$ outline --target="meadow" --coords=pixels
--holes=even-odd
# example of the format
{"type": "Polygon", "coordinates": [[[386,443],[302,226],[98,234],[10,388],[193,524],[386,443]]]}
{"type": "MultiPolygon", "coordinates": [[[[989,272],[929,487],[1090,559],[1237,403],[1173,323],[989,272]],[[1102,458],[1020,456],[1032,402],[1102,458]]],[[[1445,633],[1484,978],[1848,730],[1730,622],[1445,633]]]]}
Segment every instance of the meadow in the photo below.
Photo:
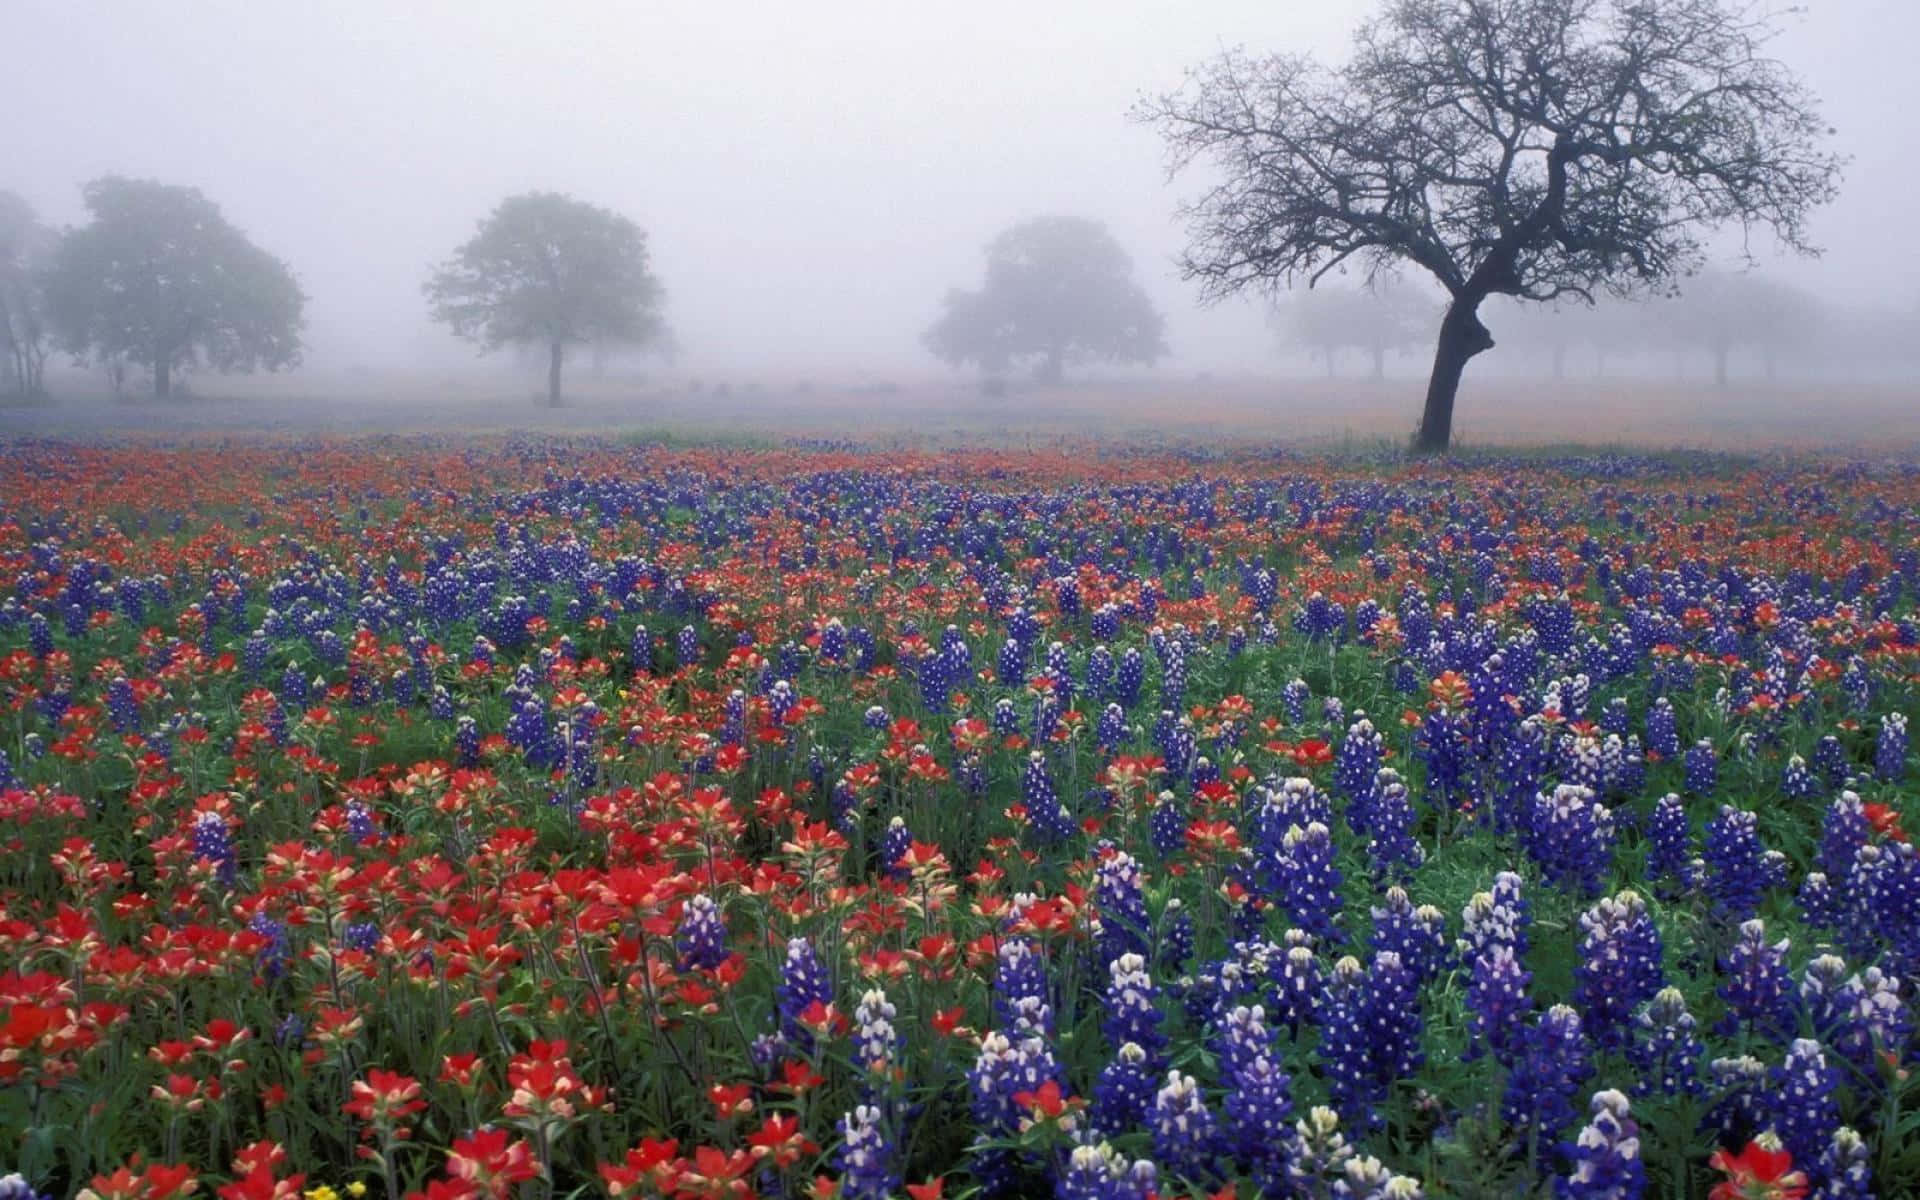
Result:
{"type": "Polygon", "coordinates": [[[170,1198],[891,1196],[1678,1197],[1920,1196],[1920,879],[1908,719],[1920,697],[1920,471],[1908,459],[1638,451],[1485,451],[1429,462],[1382,451],[1076,442],[1066,420],[1036,447],[856,446],[814,435],[705,446],[674,437],[205,435],[107,441],[16,436],[0,444],[0,1167],[0,1197],[170,1198]]]}

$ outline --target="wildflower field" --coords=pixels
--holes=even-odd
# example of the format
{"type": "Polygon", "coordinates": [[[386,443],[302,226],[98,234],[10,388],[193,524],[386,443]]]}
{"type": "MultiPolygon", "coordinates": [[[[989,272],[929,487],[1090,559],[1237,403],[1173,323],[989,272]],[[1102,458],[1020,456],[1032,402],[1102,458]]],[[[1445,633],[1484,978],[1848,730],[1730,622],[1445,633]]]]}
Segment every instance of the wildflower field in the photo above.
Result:
{"type": "Polygon", "coordinates": [[[1920,880],[1907,717],[1920,697],[1920,471],[1905,463],[1691,456],[1481,457],[1450,463],[1150,451],[912,454],[827,445],[692,450],[581,439],[419,439],[123,445],[17,441],[0,447],[0,1167],[0,1195],[136,1198],[945,1196],[1658,1197],[1920,1196],[1920,880]]]}

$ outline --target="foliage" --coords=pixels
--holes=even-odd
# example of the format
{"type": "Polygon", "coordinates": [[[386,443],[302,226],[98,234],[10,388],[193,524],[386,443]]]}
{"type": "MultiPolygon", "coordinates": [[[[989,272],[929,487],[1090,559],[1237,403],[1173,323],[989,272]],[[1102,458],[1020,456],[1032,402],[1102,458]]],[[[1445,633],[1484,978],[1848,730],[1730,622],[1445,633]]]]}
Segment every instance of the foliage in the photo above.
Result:
{"type": "Polygon", "coordinates": [[[50,340],[41,279],[57,237],[38,221],[30,206],[15,193],[0,191],[0,394],[39,395],[44,387],[43,370],[50,340]]]}
{"type": "Polygon", "coordinates": [[[1059,382],[1067,365],[1092,361],[1150,364],[1166,353],[1163,319],[1133,277],[1132,262],[1104,226],[1085,218],[1056,216],[1035,219],[1005,230],[986,246],[987,271],[984,285],[977,291],[952,290],[944,300],[944,313],[926,333],[925,344],[935,356],[953,365],[976,364],[989,375],[998,375],[1017,365],[1030,364],[1041,382],[1059,382]]]}
{"type": "Polygon", "coordinates": [[[882,453],[851,447],[711,447],[525,438],[13,446],[0,464],[0,1154],[40,1193],[102,1197],[335,1195],[729,1197],[761,1193],[1076,1195],[1270,1195],[1655,1196],[1695,1200],[1744,1163],[1850,1196],[1920,1191],[1919,870],[1912,847],[1920,480],[1908,463],[1542,451],[1431,462],[1231,452],[882,453]]]}
{"type": "Polygon", "coordinates": [[[109,176],[89,182],[82,191],[92,222],[63,235],[44,281],[48,313],[63,348],[80,358],[138,364],[153,372],[155,395],[169,395],[173,371],[203,364],[217,371],[279,370],[299,364],[305,299],[287,265],[253,244],[198,189],[109,176]]]}
{"type": "Polygon", "coordinates": [[[648,345],[665,341],[667,333],[661,311],[665,292],[650,268],[645,234],[632,220],[612,211],[556,193],[529,192],[504,199],[448,261],[435,268],[424,288],[435,319],[489,351],[514,343],[545,346],[550,352],[549,401],[560,404],[560,371],[566,345],[582,343],[648,345]]]}

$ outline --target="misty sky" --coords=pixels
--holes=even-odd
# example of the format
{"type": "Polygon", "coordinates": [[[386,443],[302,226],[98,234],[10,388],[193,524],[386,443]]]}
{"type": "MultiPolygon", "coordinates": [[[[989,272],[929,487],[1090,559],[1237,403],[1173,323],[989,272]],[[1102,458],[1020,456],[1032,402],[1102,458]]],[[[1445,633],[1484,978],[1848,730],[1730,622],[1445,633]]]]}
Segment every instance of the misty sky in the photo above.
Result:
{"type": "MultiPolygon", "coordinates": [[[[1185,67],[1230,44],[1343,56],[1351,28],[1372,0],[1057,0],[952,4],[631,2],[165,0],[4,0],[0,21],[9,49],[0,83],[0,179],[58,225],[80,220],[79,183],[109,171],[200,186],[256,241],[290,262],[309,294],[309,363],[330,366],[448,362],[471,354],[425,320],[419,281],[504,194],[559,189],[630,215],[647,230],[689,367],[934,369],[916,342],[947,287],[978,282],[981,246],[1005,224],[1040,213],[1080,213],[1109,223],[1166,313],[1177,362],[1186,367],[1259,363],[1270,345],[1251,305],[1199,311],[1171,263],[1183,240],[1171,209],[1197,182],[1165,184],[1158,137],[1124,118],[1137,94],[1177,86],[1185,67]]],[[[1840,201],[1816,221],[1823,261],[1768,265],[1838,300],[1916,303],[1920,247],[1910,150],[1920,144],[1919,5],[1912,0],[1813,0],[1776,46],[1819,93],[1850,164],[1840,201]]]]}

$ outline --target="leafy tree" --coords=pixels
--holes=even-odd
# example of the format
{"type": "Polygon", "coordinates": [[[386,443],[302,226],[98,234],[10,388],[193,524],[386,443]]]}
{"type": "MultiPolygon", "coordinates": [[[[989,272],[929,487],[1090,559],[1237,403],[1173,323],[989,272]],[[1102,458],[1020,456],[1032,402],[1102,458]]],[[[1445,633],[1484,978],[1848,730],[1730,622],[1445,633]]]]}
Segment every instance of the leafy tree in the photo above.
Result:
{"type": "Polygon", "coordinates": [[[1355,348],[1370,356],[1372,378],[1383,379],[1385,355],[1415,343],[1424,325],[1431,307],[1411,290],[1380,277],[1367,287],[1352,289],[1320,287],[1296,291],[1271,313],[1275,330],[1283,342],[1313,348],[1323,355],[1328,376],[1334,376],[1336,353],[1343,348],[1355,348]]]}
{"type": "Polygon", "coordinates": [[[1779,353],[1806,346],[1819,333],[1820,303],[1806,291],[1786,283],[1745,272],[1705,271],[1686,281],[1678,295],[1655,304],[1649,312],[1651,326],[1667,344],[1706,350],[1714,359],[1716,385],[1724,389],[1728,384],[1728,364],[1731,350],[1743,346],[1759,350],[1768,379],[1775,375],[1779,353]]]}
{"type": "Polygon", "coordinates": [[[87,184],[82,192],[92,223],[63,235],[43,281],[48,314],[61,346],[76,356],[110,363],[130,362],[151,369],[156,396],[169,396],[173,371],[202,364],[220,371],[275,370],[299,364],[305,298],[287,265],[252,243],[198,189],[109,176],[87,184]]]}
{"type": "Polygon", "coordinates": [[[567,345],[612,342],[641,346],[663,343],[667,332],[661,312],[665,291],[650,269],[645,235],[638,225],[620,214],[557,193],[533,192],[506,198],[481,222],[475,235],[434,271],[424,288],[435,318],[488,352],[509,344],[538,345],[547,348],[549,402],[556,407],[562,402],[561,375],[567,345]]]}
{"type": "Polygon", "coordinates": [[[56,244],[58,235],[38,221],[31,207],[16,194],[0,190],[0,392],[11,391],[23,396],[37,395],[44,390],[44,364],[50,347],[41,277],[56,244]]]}
{"type": "Polygon", "coordinates": [[[996,376],[1018,363],[1031,363],[1036,380],[1059,383],[1068,364],[1092,360],[1150,364],[1166,353],[1163,319],[1133,278],[1131,260],[1102,224],[1080,217],[1054,216],[1031,220],[1005,230],[986,246],[987,276],[980,291],[950,290],[944,302],[944,313],[924,335],[925,346],[937,357],[955,366],[971,363],[996,376]]]}
{"type": "Polygon", "coordinates": [[[1160,127],[1176,171],[1203,157],[1218,166],[1218,184],[1182,209],[1191,231],[1184,269],[1211,301],[1247,289],[1318,279],[1351,259],[1373,270],[1409,262],[1430,273],[1449,293],[1415,447],[1428,453],[1448,448],[1457,386],[1468,360],[1494,346],[1478,310],[1494,294],[1536,301],[1660,289],[1698,264],[1707,231],[1727,223],[1771,229],[1785,246],[1807,253],[1806,218],[1835,193],[1840,160],[1822,147],[1826,130],[1804,85],[1765,51],[1775,31],[1767,10],[1745,0],[1391,0],[1358,31],[1351,60],[1334,70],[1299,55],[1251,59],[1231,51],[1193,75],[1183,90],[1141,104],[1135,115],[1160,127]]]}

